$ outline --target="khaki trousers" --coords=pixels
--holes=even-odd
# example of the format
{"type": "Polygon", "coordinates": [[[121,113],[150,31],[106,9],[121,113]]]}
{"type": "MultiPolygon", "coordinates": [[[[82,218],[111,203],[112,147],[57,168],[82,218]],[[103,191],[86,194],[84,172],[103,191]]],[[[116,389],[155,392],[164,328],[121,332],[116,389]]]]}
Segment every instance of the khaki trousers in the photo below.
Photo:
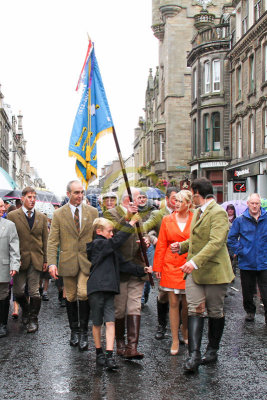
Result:
{"type": "Polygon", "coordinates": [[[128,281],[120,281],[120,294],[116,295],[114,300],[115,310],[115,318],[120,319],[127,315],[141,315],[141,299],[144,285],[144,281],[141,281],[138,277],[131,276],[128,281]]]}
{"type": "Polygon", "coordinates": [[[188,306],[188,316],[197,315],[203,316],[205,310],[205,306],[207,309],[208,317],[215,318],[222,318],[224,315],[223,306],[228,284],[207,284],[201,285],[194,282],[191,274],[189,274],[186,279],[186,298],[188,306]]]}
{"type": "Polygon", "coordinates": [[[78,274],[74,277],[63,277],[64,289],[65,287],[67,301],[72,302],[76,301],[77,299],[83,301],[87,300],[88,299],[87,294],[87,281],[89,277],[90,276],[86,275],[80,270],[78,274]]]}
{"type": "Polygon", "coordinates": [[[15,275],[13,279],[13,292],[14,296],[19,297],[20,297],[24,296],[24,292],[26,283],[28,284],[28,292],[30,297],[40,297],[39,289],[40,281],[40,276],[41,272],[36,270],[32,265],[26,270],[21,270],[17,273],[15,275]]]}

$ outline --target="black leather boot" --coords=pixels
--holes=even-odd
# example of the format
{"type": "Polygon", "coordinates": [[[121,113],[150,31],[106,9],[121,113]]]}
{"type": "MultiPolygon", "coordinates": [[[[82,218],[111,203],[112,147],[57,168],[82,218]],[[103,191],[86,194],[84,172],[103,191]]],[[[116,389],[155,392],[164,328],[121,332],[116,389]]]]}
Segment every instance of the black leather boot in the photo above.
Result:
{"type": "Polygon", "coordinates": [[[7,325],[10,301],[9,296],[5,299],[4,300],[0,300],[0,338],[3,337],[7,336],[7,325]]]}
{"type": "Polygon", "coordinates": [[[166,332],[167,320],[169,308],[169,303],[160,303],[157,298],[157,306],[158,322],[158,326],[157,331],[155,335],[155,339],[160,340],[164,339],[166,332]]]}
{"type": "Polygon", "coordinates": [[[117,355],[122,356],[124,355],[125,351],[125,317],[119,319],[115,319],[115,335],[116,341],[117,355]]]}
{"type": "Polygon", "coordinates": [[[40,310],[41,304],[41,298],[39,297],[32,297],[30,298],[29,313],[29,321],[27,325],[27,332],[29,333],[33,333],[37,331],[38,329],[38,315],[40,310]]]}
{"type": "Polygon", "coordinates": [[[209,342],[205,353],[201,361],[202,364],[206,364],[211,363],[216,361],[218,356],[217,352],[219,348],[220,341],[223,333],[225,322],[225,317],[224,317],[216,319],[214,318],[209,318],[208,321],[208,336],[209,342]]]}
{"type": "Polygon", "coordinates": [[[23,325],[27,325],[29,321],[29,304],[27,299],[25,295],[24,296],[18,297],[16,295],[16,300],[17,302],[20,306],[22,310],[22,321],[23,325]]]}
{"type": "Polygon", "coordinates": [[[77,301],[72,302],[66,301],[66,306],[69,323],[69,324],[71,331],[70,342],[70,346],[76,347],[78,345],[79,341],[79,332],[78,313],[78,306],[77,301]]]}
{"type": "Polygon", "coordinates": [[[200,350],[203,330],[204,324],[204,318],[199,316],[188,316],[188,343],[189,357],[186,362],[183,369],[187,372],[196,372],[198,368],[201,363],[201,354],[200,350]]]}
{"type": "Polygon", "coordinates": [[[81,301],[79,299],[79,313],[80,327],[79,348],[80,351],[84,351],[88,349],[88,325],[90,310],[89,300],[81,301]]]}

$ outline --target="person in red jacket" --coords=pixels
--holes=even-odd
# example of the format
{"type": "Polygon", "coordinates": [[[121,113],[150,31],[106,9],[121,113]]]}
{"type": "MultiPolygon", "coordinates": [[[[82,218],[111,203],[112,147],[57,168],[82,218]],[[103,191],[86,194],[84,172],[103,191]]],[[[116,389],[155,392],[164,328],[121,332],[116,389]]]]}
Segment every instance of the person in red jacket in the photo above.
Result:
{"type": "Polygon", "coordinates": [[[181,190],[176,196],[176,204],[175,211],[171,214],[163,218],[160,230],[154,258],[153,269],[158,279],[160,279],[160,289],[168,292],[170,311],[170,324],[172,336],[172,344],[170,352],[172,356],[178,354],[179,348],[178,329],[179,331],[179,310],[180,300],[182,303],[182,332],[185,343],[187,343],[188,334],[187,331],[187,306],[185,294],[185,284],[184,275],[180,268],[186,261],[187,254],[180,255],[176,253],[172,254],[171,247],[172,243],[183,241],[189,238],[190,234],[190,227],[193,215],[191,210],[192,206],[192,195],[190,191],[186,190],[181,190]]]}

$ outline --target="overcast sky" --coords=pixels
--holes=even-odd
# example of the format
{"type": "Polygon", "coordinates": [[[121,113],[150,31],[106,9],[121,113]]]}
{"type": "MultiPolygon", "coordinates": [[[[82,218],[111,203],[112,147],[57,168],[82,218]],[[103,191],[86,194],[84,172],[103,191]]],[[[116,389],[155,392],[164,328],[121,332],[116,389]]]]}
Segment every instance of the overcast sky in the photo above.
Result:
{"type": "MultiPolygon", "coordinates": [[[[149,68],[153,68],[153,75],[158,64],[158,42],[151,29],[152,21],[152,0],[9,0],[1,2],[1,19],[0,30],[1,44],[0,81],[5,103],[10,104],[15,116],[21,109],[23,117],[24,136],[27,142],[27,154],[32,166],[35,167],[49,189],[64,195],[66,183],[71,179],[75,179],[75,158],[68,158],[68,146],[72,127],[81,96],[75,90],[88,45],[87,31],[95,44],[95,49],[113,120],[117,133],[123,157],[131,155],[134,131],[145,104],[145,93],[149,68]]],[[[98,165],[102,166],[116,157],[116,151],[111,134],[98,141],[98,165]]]]}

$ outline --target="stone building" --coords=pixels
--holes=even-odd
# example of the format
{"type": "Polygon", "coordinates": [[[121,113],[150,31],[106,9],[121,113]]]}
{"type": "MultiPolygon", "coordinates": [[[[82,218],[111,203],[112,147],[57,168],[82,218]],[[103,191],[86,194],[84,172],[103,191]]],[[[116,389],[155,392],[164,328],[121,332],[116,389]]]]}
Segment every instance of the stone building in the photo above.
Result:
{"type": "Polygon", "coordinates": [[[233,2],[234,11],[231,15],[230,23],[232,38],[232,47],[229,53],[231,88],[231,109],[230,132],[232,139],[232,161],[227,168],[228,176],[228,196],[229,200],[247,197],[248,193],[259,192],[262,197],[267,197],[267,0],[241,0],[233,2]]]}
{"type": "MultiPolygon", "coordinates": [[[[232,2],[225,0],[220,0],[211,2],[207,0],[192,1],[184,0],[153,0],[152,30],[159,42],[159,65],[153,77],[151,70],[148,79],[145,107],[145,120],[140,119],[138,128],[135,132],[134,152],[136,167],[138,167],[139,177],[143,184],[152,185],[160,178],[165,178],[168,182],[177,183],[190,176],[191,167],[188,163],[192,161],[191,146],[191,119],[190,114],[192,110],[191,93],[191,67],[187,63],[187,56],[192,49],[191,39],[198,31],[195,26],[196,20],[195,16],[200,14],[201,10],[210,3],[209,12],[212,16],[213,25],[219,24],[223,5],[232,2]]],[[[220,161],[224,159],[223,140],[221,138],[220,161]]],[[[223,74],[223,57],[221,53],[222,68],[221,73],[223,74]]],[[[220,97],[220,102],[223,103],[224,99],[220,97]]],[[[223,92],[222,84],[219,91],[223,92]]],[[[200,125],[195,128],[199,131],[200,125]]]]}
{"type": "Polygon", "coordinates": [[[203,9],[194,15],[194,32],[192,42],[192,49],[188,55],[187,62],[192,71],[191,82],[191,150],[191,159],[189,163],[191,170],[191,179],[204,176],[212,181],[215,194],[219,203],[227,199],[227,176],[225,168],[229,165],[231,158],[230,150],[231,146],[230,127],[230,78],[229,74],[230,70],[227,54],[230,48],[230,14],[233,8],[226,2],[215,1],[213,7],[208,7],[207,3],[203,2],[203,9]]]}
{"type": "Polygon", "coordinates": [[[10,176],[16,184],[18,189],[22,189],[26,186],[33,186],[36,188],[45,188],[45,184],[36,171],[30,164],[30,160],[27,160],[26,147],[26,140],[24,139],[22,119],[23,119],[22,113],[20,111],[18,116],[16,117],[12,111],[11,106],[3,101],[4,97],[1,91],[1,85],[0,87],[0,165],[10,176]]]}
{"type": "MultiPolygon", "coordinates": [[[[109,163],[104,166],[101,170],[101,175],[99,178],[99,186],[103,194],[104,193],[110,191],[116,192],[120,195],[125,189],[125,185],[120,163],[118,158],[109,163]]],[[[130,186],[135,186],[136,182],[136,172],[134,155],[132,154],[124,160],[125,168],[130,186]]]]}
{"type": "Polygon", "coordinates": [[[9,132],[11,128],[11,124],[7,113],[4,107],[4,105],[3,101],[4,97],[1,90],[1,85],[0,88],[0,167],[2,167],[5,171],[9,173],[9,132]]]}

